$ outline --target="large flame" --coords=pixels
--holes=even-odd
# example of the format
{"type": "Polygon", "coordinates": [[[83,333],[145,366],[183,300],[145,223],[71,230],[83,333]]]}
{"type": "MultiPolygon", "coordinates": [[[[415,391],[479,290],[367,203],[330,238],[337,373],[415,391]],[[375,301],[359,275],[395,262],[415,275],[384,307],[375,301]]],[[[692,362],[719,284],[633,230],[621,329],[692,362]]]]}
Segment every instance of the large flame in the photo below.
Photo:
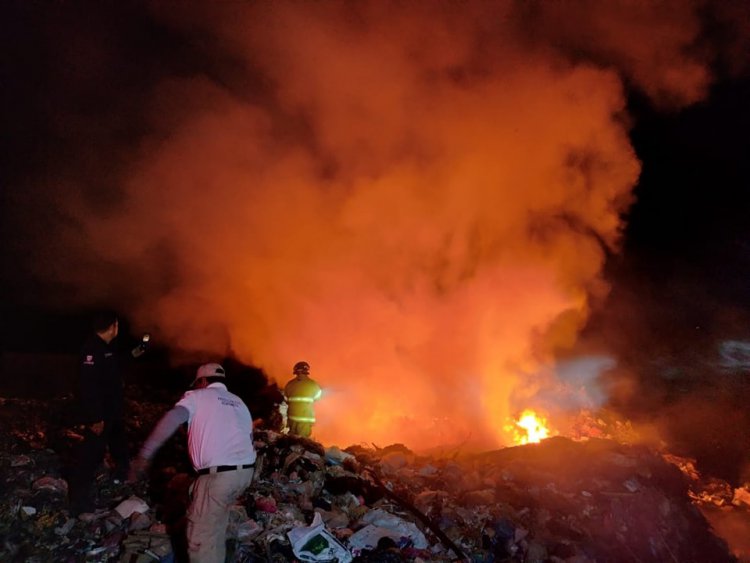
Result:
{"type": "Polygon", "coordinates": [[[550,430],[546,418],[538,414],[534,411],[530,409],[525,409],[512,424],[506,426],[506,430],[512,433],[514,444],[521,445],[537,443],[550,436],[550,430]]]}
{"type": "MultiPolygon", "coordinates": [[[[179,32],[204,34],[195,44],[214,49],[215,67],[163,79],[154,91],[150,114],[152,135],[145,139],[121,183],[122,202],[105,214],[95,213],[83,195],[67,199],[78,225],[57,238],[71,248],[83,245],[88,265],[98,256],[139,292],[136,321],[156,328],[155,337],[206,359],[230,352],[260,367],[283,386],[295,361],[306,360],[327,394],[317,405],[316,437],[325,442],[403,442],[413,446],[474,442],[495,445],[507,442],[504,426],[509,414],[530,403],[555,375],[544,368],[554,350],[570,346],[587,316],[590,297],[607,291],[601,277],[606,251],[615,251],[640,165],[629,142],[622,74],[655,98],[682,103],[699,98],[708,80],[703,65],[689,57],[687,47],[698,33],[691,11],[635,5],[611,18],[606,3],[585,3],[578,14],[543,3],[527,10],[515,3],[218,3],[207,13],[155,8],[155,16],[179,32]],[[588,28],[582,35],[571,20],[577,18],[588,28]]],[[[74,268],[68,259],[56,274],[91,292],[91,269],[74,268]]],[[[100,295],[109,295],[113,285],[104,283],[100,295]]]]}

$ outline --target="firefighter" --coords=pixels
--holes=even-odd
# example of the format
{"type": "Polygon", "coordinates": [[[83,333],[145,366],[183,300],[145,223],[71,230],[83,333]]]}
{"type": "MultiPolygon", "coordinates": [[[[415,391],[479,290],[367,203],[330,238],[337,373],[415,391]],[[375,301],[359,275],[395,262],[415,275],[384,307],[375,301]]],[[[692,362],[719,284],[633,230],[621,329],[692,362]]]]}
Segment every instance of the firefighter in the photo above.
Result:
{"type": "Polygon", "coordinates": [[[320,398],[322,391],[318,383],[309,377],[310,367],[306,361],[299,361],[293,367],[294,378],[289,381],[285,387],[284,393],[288,407],[287,414],[289,433],[303,437],[310,437],[315,419],[313,403],[320,398]]]}

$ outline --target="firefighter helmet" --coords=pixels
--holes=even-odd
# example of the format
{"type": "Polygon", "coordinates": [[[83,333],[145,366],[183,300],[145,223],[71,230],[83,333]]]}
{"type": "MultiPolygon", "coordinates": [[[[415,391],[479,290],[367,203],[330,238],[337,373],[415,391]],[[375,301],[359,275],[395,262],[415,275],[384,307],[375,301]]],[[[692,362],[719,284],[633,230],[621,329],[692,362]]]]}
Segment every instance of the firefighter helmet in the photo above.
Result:
{"type": "Polygon", "coordinates": [[[293,374],[296,375],[300,374],[309,375],[310,371],[310,367],[308,363],[304,361],[300,361],[295,364],[293,368],[293,374]]]}

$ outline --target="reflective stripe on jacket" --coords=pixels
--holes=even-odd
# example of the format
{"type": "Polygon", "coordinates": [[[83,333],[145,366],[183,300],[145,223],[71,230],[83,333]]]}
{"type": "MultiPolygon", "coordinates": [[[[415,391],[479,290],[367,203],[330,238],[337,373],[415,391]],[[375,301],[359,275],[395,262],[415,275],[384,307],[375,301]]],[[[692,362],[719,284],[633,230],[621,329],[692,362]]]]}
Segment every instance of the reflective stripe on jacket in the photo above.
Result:
{"type": "Polygon", "coordinates": [[[288,404],[287,416],[289,420],[300,422],[306,422],[315,423],[315,418],[313,406],[314,401],[320,398],[322,392],[320,386],[313,380],[309,378],[299,379],[295,378],[287,384],[284,391],[288,404]]]}

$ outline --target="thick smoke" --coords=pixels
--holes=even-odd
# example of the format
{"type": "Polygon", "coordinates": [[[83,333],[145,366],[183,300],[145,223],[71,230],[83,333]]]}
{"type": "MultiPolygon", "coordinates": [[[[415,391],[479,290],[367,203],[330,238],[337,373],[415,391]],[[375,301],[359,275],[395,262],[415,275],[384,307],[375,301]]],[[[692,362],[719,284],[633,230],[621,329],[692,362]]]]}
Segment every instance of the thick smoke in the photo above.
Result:
{"type": "MultiPolygon", "coordinates": [[[[102,214],[84,189],[60,203],[72,226],[57,233],[69,254],[109,263],[95,272],[103,288],[129,285],[140,301],[134,317],[176,348],[219,356],[229,352],[262,368],[283,385],[295,361],[305,359],[327,392],[319,405],[316,436],[326,442],[402,442],[419,447],[461,442],[500,445],[507,419],[538,399],[539,391],[559,385],[549,368],[554,350],[571,346],[588,315],[590,298],[607,292],[601,273],[607,254],[616,251],[640,166],[629,141],[624,89],[633,85],[663,106],[678,107],[704,97],[710,79],[696,9],[688,4],[536,3],[236,3],[195,10],[155,9],[151,16],[179,37],[194,37],[203,69],[160,77],[139,114],[149,130],[117,175],[118,202],[102,214]]],[[[72,287],[98,293],[92,271],[60,266],[53,258],[49,265],[72,287]]]]}

